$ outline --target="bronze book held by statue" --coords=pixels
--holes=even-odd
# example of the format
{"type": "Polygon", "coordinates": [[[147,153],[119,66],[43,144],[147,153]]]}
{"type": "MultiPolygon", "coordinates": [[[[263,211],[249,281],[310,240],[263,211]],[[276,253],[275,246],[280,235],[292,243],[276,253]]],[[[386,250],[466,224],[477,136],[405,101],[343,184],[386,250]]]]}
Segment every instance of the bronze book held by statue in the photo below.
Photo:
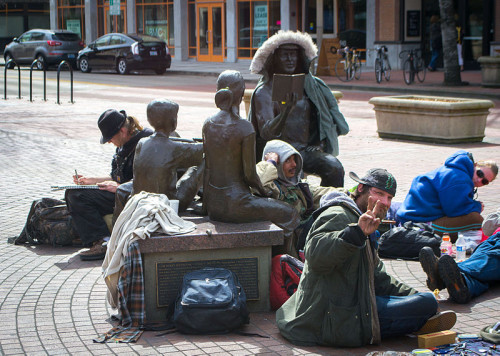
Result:
{"type": "Polygon", "coordinates": [[[272,93],[272,100],[278,102],[283,103],[287,101],[287,94],[292,93],[297,93],[297,100],[301,100],[303,96],[304,86],[305,74],[295,74],[291,75],[281,74],[274,74],[273,78],[272,93]]]}

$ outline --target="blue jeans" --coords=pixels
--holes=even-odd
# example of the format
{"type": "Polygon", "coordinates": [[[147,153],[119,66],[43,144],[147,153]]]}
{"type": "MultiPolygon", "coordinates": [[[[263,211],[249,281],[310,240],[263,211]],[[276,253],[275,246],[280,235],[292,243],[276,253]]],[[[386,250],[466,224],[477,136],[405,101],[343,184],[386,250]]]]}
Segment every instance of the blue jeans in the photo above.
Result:
{"type": "Polygon", "coordinates": [[[429,65],[430,68],[432,68],[432,70],[435,70],[437,65],[436,63],[440,53],[441,52],[437,49],[432,49],[431,54],[432,54],[431,59],[429,65]]]}
{"type": "Polygon", "coordinates": [[[500,281],[500,232],[493,235],[479,245],[473,253],[470,258],[457,264],[465,280],[470,293],[471,297],[476,297],[488,290],[489,286],[489,282],[500,281]]]}
{"type": "Polygon", "coordinates": [[[428,319],[437,313],[438,304],[433,294],[428,292],[405,296],[376,296],[377,308],[382,339],[392,336],[402,335],[414,332],[418,330],[425,324],[428,319]]]}

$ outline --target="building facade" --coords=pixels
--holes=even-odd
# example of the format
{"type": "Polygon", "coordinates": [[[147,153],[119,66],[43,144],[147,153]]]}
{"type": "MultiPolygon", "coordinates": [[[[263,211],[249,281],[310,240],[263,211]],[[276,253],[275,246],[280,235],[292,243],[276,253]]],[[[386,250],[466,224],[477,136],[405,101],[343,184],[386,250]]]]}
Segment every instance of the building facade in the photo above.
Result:
{"type": "MultiPolygon", "coordinates": [[[[419,47],[430,56],[429,36],[430,18],[433,14],[439,14],[439,2],[434,0],[180,0],[64,0],[10,1],[0,0],[0,40],[14,37],[29,29],[37,27],[68,29],[80,35],[87,44],[98,37],[111,32],[146,33],[166,40],[175,61],[193,60],[215,62],[234,62],[240,59],[251,59],[263,41],[279,30],[297,30],[310,33],[320,49],[324,39],[340,38],[340,43],[366,50],[382,44],[388,46],[391,63],[399,63],[398,53],[405,49],[419,47]]],[[[457,23],[463,30],[463,49],[467,67],[474,68],[480,55],[488,55],[500,46],[500,3],[494,0],[454,0],[457,23]]],[[[369,67],[373,65],[375,53],[367,50],[363,57],[369,67]]]]}

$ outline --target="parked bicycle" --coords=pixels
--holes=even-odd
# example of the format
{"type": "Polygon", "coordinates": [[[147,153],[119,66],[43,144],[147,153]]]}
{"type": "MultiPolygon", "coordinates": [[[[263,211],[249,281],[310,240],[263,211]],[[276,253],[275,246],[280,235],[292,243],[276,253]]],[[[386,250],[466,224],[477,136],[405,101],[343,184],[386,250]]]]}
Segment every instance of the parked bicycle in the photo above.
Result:
{"type": "Polygon", "coordinates": [[[390,81],[391,70],[391,66],[387,54],[388,50],[386,46],[383,45],[376,48],[377,54],[375,61],[375,76],[377,83],[381,83],[383,75],[385,77],[386,81],[390,81]]]}
{"type": "Polygon", "coordinates": [[[406,55],[407,57],[403,64],[403,68],[404,80],[407,85],[409,85],[413,83],[415,79],[415,74],[420,82],[424,82],[426,74],[426,70],[425,63],[421,56],[421,49],[411,49],[409,50],[405,50],[400,53],[398,57],[402,58],[406,55]]]}
{"type": "Polygon", "coordinates": [[[339,49],[338,51],[341,56],[337,61],[335,67],[336,76],[342,81],[346,82],[351,80],[354,78],[359,80],[361,75],[361,61],[359,57],[359,53],[355,47],[350,48],[346,46],[346,47],[339,49]]]}

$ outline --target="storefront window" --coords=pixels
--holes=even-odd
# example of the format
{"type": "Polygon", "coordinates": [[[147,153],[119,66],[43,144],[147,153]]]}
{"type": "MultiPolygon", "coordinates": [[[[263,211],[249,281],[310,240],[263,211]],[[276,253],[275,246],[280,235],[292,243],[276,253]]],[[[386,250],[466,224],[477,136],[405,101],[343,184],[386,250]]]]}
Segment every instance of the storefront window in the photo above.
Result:
{"type": "Polygon", "coordinates": [[[366,47],[366,0],[338,0],[338,17],[339,35],[342,45],[347,45],[351,47],[364,48],[366,47]]]}
{"type": "Polygon", "coordinates": [[[162,39],[166,41],[172,56],[175,50],[174,35],[174,20],[173,1],[169,1],[137,0],[136,3],[137,29],[137,33],[151,35],[162,39]]]}
{"type": "Polygon", "coordinates": [[[280,29],[280,2],[276,0],[260,1],[238,1],[238,58],[252,58],[256,51],[262,44],[269,37],[280,29]]]}
{"type": "Polygon", "coordinates": [[[196,25],[196,9],[195,2],[193,1],[189,1],[188,6],[188,30],[189,52],[189,57],[196,57],[197,53],[196,33],[194,29],[196,25]]]}
{"type": "Polygon", "coordinates": [[[58,29],[66,29],[71,31],[77,34],[85,41],[85,32],[84,9],[84,0],[58,0],[58,29]]]}

